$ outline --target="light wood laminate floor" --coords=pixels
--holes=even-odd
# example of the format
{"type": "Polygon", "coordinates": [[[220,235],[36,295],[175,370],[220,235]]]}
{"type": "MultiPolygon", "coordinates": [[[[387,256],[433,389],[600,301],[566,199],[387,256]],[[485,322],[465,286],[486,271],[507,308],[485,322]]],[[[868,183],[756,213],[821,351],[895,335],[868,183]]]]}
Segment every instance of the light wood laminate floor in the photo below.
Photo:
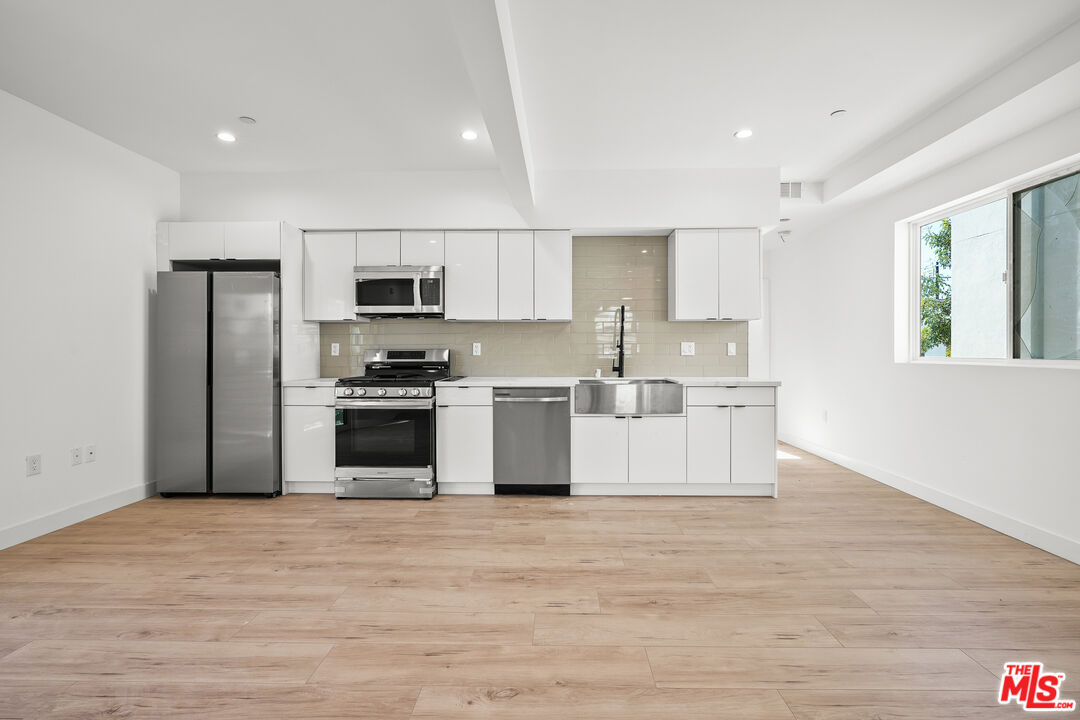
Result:
{"type": "Polygon", "coordinates": [[[431,501],[338,501],[331,497],[149,499],[0,552],[0,718],[454,718],[541,718],[853,720],[863,718],[995,718],[1023,714],[995,702],[1002,662],[1043,659],[1051,670],[1067,673],[1064,697],[1080,699],[1080,567],[790,447],[783,447],[781,498],[439,497],[431,501]]]}

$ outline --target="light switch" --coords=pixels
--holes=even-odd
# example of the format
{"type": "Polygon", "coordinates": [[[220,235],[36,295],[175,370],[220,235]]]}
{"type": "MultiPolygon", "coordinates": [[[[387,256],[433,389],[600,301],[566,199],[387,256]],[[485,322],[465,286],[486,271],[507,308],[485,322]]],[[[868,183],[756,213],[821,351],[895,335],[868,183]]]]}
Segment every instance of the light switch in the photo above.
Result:
{"type": "Polygon", "coordinates": [[[727,342],[727,356],[736,356],[736,342],[727,342]]]}
{"type": "Polygon", "coordinates": [[[681,342],[681,355],[686,356],[695,356],[695,342],[681,342]]]}
{"type": "Polygon", "coordinates": [[[340,343],[331,343],[331,356],[340,356],[340,343]]]}
{"type": "Polygon", "coordinates": [[[477,342],[472,344],[472,356],[481,356],[481,343],[477,342]]]}

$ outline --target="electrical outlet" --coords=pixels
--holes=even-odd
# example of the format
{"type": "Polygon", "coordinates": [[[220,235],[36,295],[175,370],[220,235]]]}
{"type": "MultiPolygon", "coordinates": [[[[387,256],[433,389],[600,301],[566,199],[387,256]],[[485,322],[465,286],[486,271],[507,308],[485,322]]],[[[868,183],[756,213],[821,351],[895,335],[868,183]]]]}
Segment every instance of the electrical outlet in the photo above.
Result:
{"type": "Polygon", "coordinates": [[[84,461],[88,463],[94,462],[96,459],[96,445],[89,445],[85,447],[84,454],[84,461]]]}
{"type": "Polygon", "coordinates": [[[472,344],[472,356],[481,356],[481,343],[476,342],[472,344]]]}
{"type": "Polygon", "coordinates": [[[82,463],[82,449],[78,447],[71,449],[70,453],[71,461],[71,465],[77,465],[82,463]]]}
{"type": "Polygon", "coordinates": [[[331,343],[331,356],[340,356],[340,343],[331,343]]]}
{"type": "Polygon", "coordinates": [[[727,356],[736,356],[736,342],[727,342],[727,356]]]}
{"type": "Polygon", "coordinates": [[[35,455],[26,456],[26,476],[39,475],[42,471],[42,457],[39,453],[35,455]]]}
{"type": "Polygon", "coordinates": [[[696,351],[695,348],[695,342],[680,342],[681,350],[681,356],[694,356],[696,351]]]}

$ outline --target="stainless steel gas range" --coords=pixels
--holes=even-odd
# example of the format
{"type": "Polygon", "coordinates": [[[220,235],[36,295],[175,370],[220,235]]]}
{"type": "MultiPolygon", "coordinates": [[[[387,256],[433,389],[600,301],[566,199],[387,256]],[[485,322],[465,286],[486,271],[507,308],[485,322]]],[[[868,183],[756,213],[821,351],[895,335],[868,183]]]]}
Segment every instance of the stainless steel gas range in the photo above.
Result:
{"type": "Polygon", "coordinates": [[[450,377],[449,348],[396,350],[388,349],[367,350],[364,355],[365,375],[339,379],[335,388],[336,430],[335,495],[339,498],[432,498],[437,492],[434,466],[435,450],[435,381],[450,377]]]}

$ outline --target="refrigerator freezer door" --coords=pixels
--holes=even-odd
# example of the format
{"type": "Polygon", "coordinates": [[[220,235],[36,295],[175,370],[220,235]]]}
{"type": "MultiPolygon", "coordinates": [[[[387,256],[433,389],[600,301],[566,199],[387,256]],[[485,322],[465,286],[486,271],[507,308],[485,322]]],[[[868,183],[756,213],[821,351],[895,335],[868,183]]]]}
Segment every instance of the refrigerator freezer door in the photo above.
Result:
{"type": "Polygon", "coordinates": [[[217,272],[213,278],[212,383],[212,490],[216,493],[280,493],[280,385],[278,361],[278,278],[272,273],[241,273],[217,272]]]}
{"type": "Polygon", "coordinates": [[[207,442],[208,365],[207,358],[208,324],[208,275],[204,272],[162,272],[157,275],[157,292],[153,378],[155,477],[158,493],[204,493],[208,491],[207,442]]]}

